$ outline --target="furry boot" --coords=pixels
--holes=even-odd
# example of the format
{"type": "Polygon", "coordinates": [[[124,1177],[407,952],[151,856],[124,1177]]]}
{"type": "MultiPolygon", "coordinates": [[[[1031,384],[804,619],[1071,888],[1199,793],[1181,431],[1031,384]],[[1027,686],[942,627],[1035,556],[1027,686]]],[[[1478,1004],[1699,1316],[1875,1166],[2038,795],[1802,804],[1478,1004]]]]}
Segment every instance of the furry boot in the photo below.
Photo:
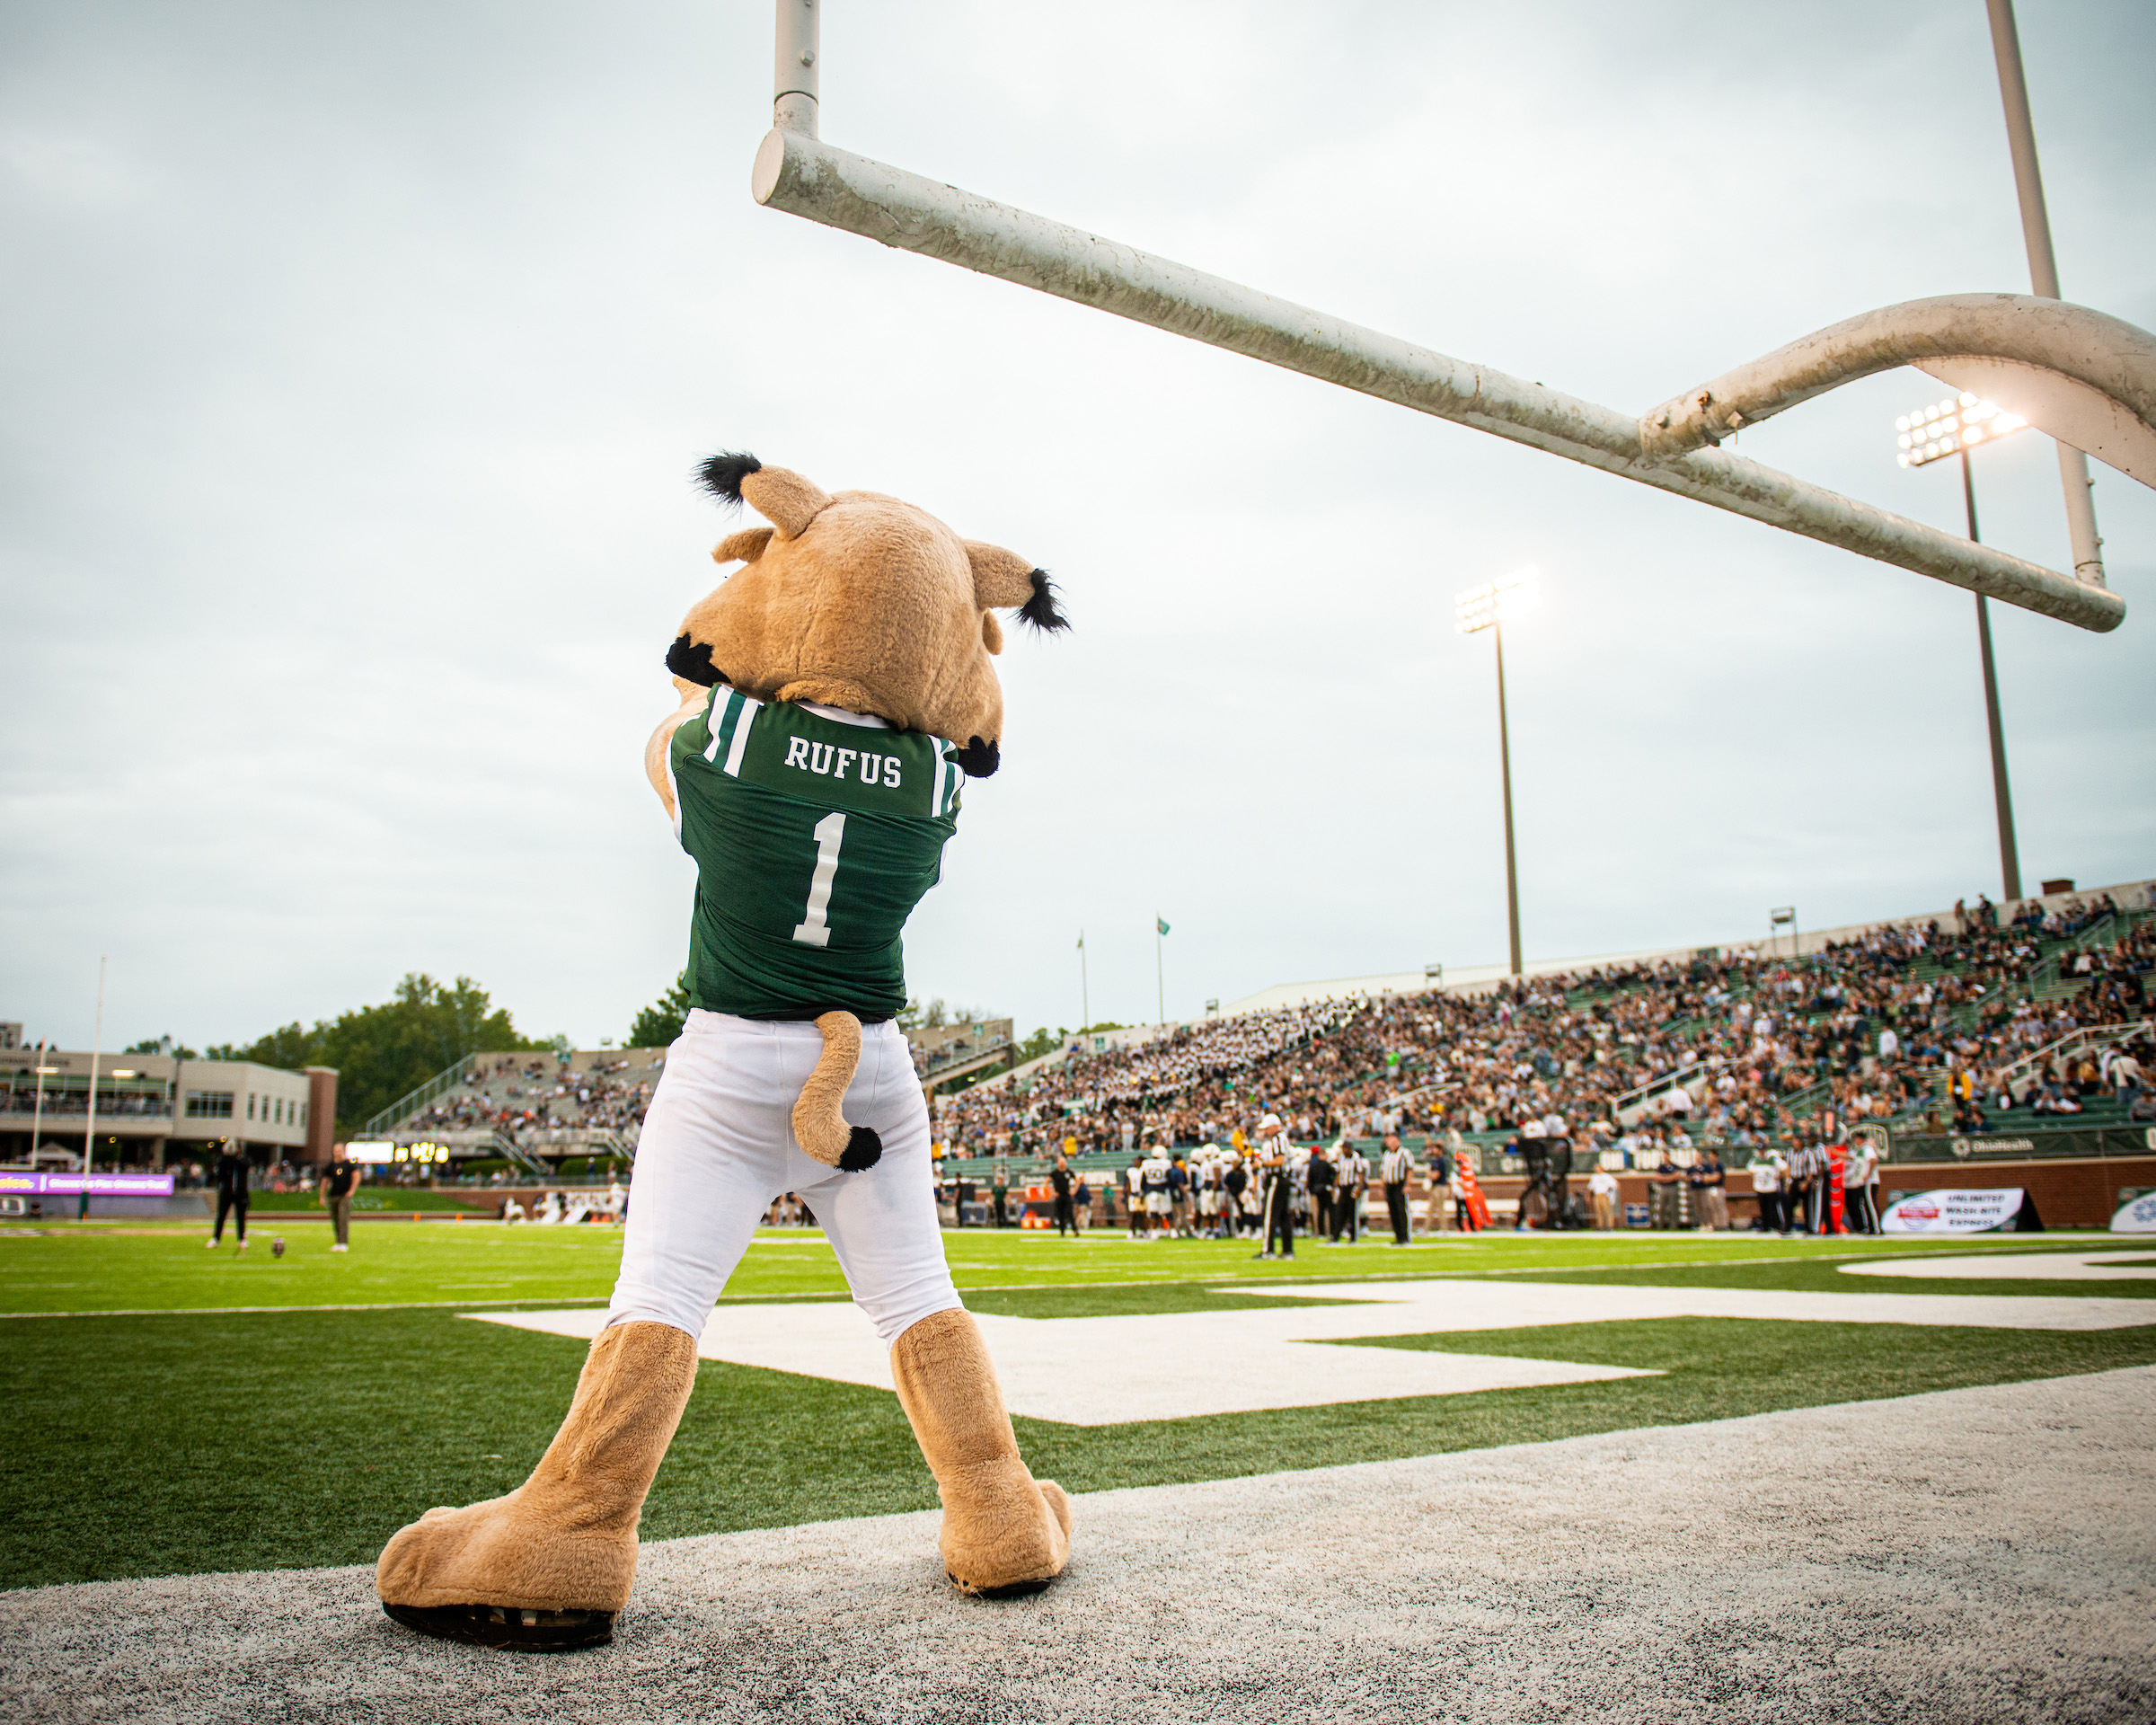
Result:
{"type": "Polygon", "coordinates": [[[609,1327],[594,1341],[566,1420],[528,1480],[508,1496],[461,1508],[436,1508],[393,1536],[377,1561],[377,1588],[388,1615],[423,1632],[487,1646],[553,1651],[609,1641],[614,1617],[627,1603],[637,1560],[636,1529],[646,1494],[679,1422],[696,1376],[695,1340],[679,1329],[656,1322],[631,1322],[609,1327]]]}
{"type": "Polygon", "coordinates": [[[1021,1457],[990,1356],[970,1314],[956,1308],[932,1314],[904,1331],[892,1346],[891,1359],[899,1397],[937,1482],[944,1513],[940,1545],[949,1579],[964,1593],[996,1597],[1037,1592],[1060,1575],[1067,1561],[1072,1517],[1069,1500],[1057,1483],[1034,1481],[1021,1457]]]}

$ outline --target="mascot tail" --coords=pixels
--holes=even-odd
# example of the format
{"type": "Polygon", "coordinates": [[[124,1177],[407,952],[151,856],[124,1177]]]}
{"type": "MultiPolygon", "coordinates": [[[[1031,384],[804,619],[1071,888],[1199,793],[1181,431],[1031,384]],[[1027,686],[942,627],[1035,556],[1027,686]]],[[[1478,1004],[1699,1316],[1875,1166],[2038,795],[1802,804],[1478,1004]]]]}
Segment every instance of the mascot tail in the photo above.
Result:
{"type": "Polygon", "coordinates": [[[814,1020],[823,1038],[824,1048],[792,1111],[791,1122],[795,1137],[805,1153],[817,1162],[849,1172],[865,1170],[879,1161],[882,1148],[879,1137],[871,1128],[849,1126],[842,1113],[843,1101],[858,1066],[862,1045],[861,1022],[851,1013],[833,1010],[814,1020]]]}

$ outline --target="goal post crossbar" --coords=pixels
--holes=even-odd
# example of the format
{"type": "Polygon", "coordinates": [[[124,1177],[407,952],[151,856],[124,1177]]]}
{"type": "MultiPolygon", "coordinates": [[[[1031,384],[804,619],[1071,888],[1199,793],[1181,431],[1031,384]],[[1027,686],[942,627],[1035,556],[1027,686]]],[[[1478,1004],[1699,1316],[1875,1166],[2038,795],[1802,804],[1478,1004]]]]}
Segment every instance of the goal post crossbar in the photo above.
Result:
{"type": "Polygon", "coordinates": [[[2114,629],[2125,619],[2125,600],[2109,590],[1801,481],[1714,447],[1650,456],[1639,418],[1402,341],[1010,206],[830,146],[817,137],[816,22],[809,0],[780,0],[778,126],[762,140],[752,172],[752,192],[760,204],[1206,343],[1555,455],[2099,632],[2114,629]]]}

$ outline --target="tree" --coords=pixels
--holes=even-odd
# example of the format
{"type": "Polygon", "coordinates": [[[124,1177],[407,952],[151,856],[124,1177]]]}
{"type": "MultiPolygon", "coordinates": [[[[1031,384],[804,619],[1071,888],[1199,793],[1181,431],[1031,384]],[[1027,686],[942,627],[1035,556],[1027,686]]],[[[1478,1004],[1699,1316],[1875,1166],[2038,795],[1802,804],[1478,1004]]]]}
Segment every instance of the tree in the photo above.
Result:
{"type": "Polygon", "coordinates": [[[1070,1034],[1065,1027],[1058,1026],[1053,1034],[1045,1026],[1037,1029],[1032,1034],[1019,1044],[1016,1049],[1016,1064],[1022,1065],[1047,1055],[1064,1045],[1070,1034]]]}
{"type": "Polygon", "coordinates": [[[310,1031],[294,1022],[244,1045],[213,1045],[209,1058],[252,1061],[291,1069],[311,1065],[334,1066],[339,1073],[338,1128],[341,1132],[359,1125],[438,1073],[481,1051],[529,1051],[551,1046],[520,1037],[508,1011],[493,1006],[490,995],[467,976],[446,986],[424,973],[407,973],[390,1002],[348,1011],[333,1021],[318,1021],[310,1031]]]}
{"type": "Polygon", "coordinates": [[[128,1047],[124,1051],[128,1055],[171,1056],[183,1060],[199,1057],[194,1049],[177,1044],[169,1033],[159,1038],[146,1039],[128,1047]]]}
{"type": "Polygon", "coordinates": [[[663,1048],[670,1046],[682,1033],[691,1005],[685,970],[658,1002],[640,1011],[623,1046],[629,1048],[663,1048]]]}

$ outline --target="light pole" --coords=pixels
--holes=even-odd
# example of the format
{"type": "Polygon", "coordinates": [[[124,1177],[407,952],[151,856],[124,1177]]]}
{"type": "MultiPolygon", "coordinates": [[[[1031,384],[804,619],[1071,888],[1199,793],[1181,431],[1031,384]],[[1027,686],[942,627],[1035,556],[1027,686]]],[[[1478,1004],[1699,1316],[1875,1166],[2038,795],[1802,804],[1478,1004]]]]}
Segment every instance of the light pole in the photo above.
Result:
{"type": "Polygon", "coordinates": [[[1539,571],[1533,565],[1501,579],[1456,595],[1456,631],[1465,636],[1488,629],[1494,632],[1506,859],[1510,975],[1516,978],[1523,974],[1515,833],[1509,761],[1508,726],[1502,644],[1502,623],[1540,607],[1539,571]]]}
{"type": "Polygon", "coordinates": [[[1084,933],[1082,928],[1077,943],[1078,951],[1081,959],[1082,984],[1082,1030],[1090,1026],[1090,986],[1088,978],[1084,933]]]}
{"type": "MultiPolygon", "coordinates": [[[[1955,455],[1960,463],[1967,537],[1975,544],[1979,538],[1969,451],[1978,444],[1994,441],[2025,428],[2028,421],[1965,391],[1958,395],[1896,420],[1900,464],[1913,469],[1955,455]]],[[[2004,897],[2009,903],[2021,898],[2021,885],[1996,673],[1986,597],[1975,594],[2004,897]]]]}
{"type": "MultiPolygon", "coordinates": [[[[2011,0],[1986,0],[2033,294],[2054,301],[2062,298],[2011,0]]],[[[2085,453],[2054,439],[2069,526],[2074,575],[2100,588],[2106,579],[2085,453]]]]}
{"type": "Polygon", "coordinates": [[[1164,966],[1163,949],[1164,938],[1170,932],[1170,925],[1156,913],[1156,973],[1157,1007],[1160,1023],[1164,1026],[1166,1022],[1164,1005],[1164,966]]]}
{"type": "Polygon", "coordinates": [[[1790,928],[1792,942],[1792,960],[1797,956],[1800,937],[1797,925],[1797,911],[1792,906],[1770,909],[1771,943],[1774,937],[1774,931],[1785,925],[1790,928]]]}

